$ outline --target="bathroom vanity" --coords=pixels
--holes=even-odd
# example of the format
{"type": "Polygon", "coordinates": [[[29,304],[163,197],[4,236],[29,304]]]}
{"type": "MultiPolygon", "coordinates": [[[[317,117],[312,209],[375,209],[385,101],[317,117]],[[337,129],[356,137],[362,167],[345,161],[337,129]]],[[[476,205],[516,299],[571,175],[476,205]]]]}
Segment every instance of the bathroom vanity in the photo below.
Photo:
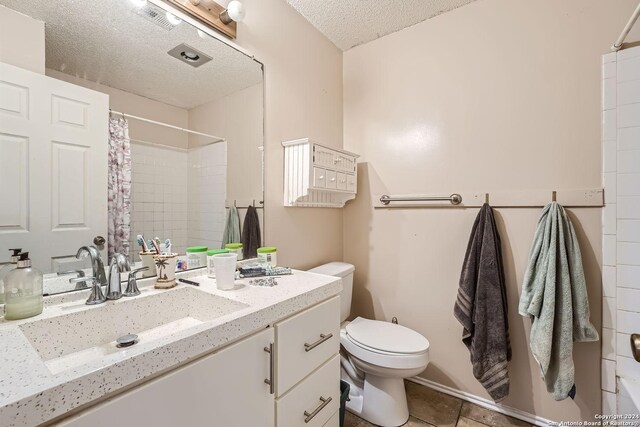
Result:
{"type": "Polygon", "coordinates": [[[141,295],[94,306],[84,305],[87,291],[47,297],[42,315],[20,321],[0,322],[0,339],[5,345],[0,366],[0,426],[60,425],[65,426],[149,425],[160,426],[194,425],[247,426],[338,426],[340,364],[338,363],[341,279],[296,270],[294,275],[278,278],[278,287],[258,287],[249,285],[247,279],[239,281],[233,291],[219,291],[212,280],[193,272],[188,275],[201,286],[180,285],[174,289],[162,291],[152,288],[153,279],[140,281],[141,295]],[[118,349],[115,339],[128,333],[137,334],[139,338],[133,346],[118,349]]]}

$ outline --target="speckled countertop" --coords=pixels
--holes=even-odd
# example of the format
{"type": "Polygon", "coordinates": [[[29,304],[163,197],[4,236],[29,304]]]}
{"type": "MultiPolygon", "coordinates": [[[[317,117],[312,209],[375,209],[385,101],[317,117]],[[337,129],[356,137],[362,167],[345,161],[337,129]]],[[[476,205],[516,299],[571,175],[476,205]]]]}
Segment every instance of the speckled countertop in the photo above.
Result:
{"type": "MultiPolygon", "coordinates": [[[[84,305],[88,291],[83,291],[45,298],[45,309],[41,315],[24,320],[0,322],[0,342],[3,348],[0,354],[0,426],[34,426],[54,419],[80,406],[90,403],[161,372],[175,368],[289,316],[339,293],[342,288],[340,279],[306,272],[294,271],[294,275],[278,278],[278,287],[258,287],[249,285],[247,279],[237,281],[233,291],[218,291],[213,280],[192,272],[187,276],[201,283],[199,287],[181,284],[171,290],[157,290],[152,287],[154,278],[138,281],[142,294],[136,297],[122,299],[95,306],[84,305]],[[171,301],[171,292],[175,292],[176,299],[194,290],[225,298],[235,307],[234,311],[151,340],[142,340],[134,346],[124,349],[112,349],[109,353],[78,366],[57,370],[46,363],[27,336],[34,328],[33,322],[44,321],[42,325],[55,323],[59,316],[76,315],[89,340],[93,331],[104,326],[99,323],[91,324],[91,311],[113,304],[126,304],[138,299],[139,316],[161,316],[166,313],[144,312],[144,298],[164,293],[157,301],[171,301]]],[[[49,341],[46,346],[55,351],[56,334],[37,332],[49,341]]],[[[128,324],[114,326],[120,334],[130,333],[128,324]]],[[[164,310],[172,310],[172,304],[167,304],[164,310]]]]}

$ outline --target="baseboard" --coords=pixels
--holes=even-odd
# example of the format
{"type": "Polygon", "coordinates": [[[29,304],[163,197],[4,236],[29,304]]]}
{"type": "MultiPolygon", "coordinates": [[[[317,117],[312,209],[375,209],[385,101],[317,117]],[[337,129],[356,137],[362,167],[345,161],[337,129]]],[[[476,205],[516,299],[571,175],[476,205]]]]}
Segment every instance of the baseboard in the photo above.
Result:
{"type": "Polygon", "coordinates": [[[461,399],[473,403],[477,405],[524,421],[538,426],[545,427],[549,426],[552,421],[514,408],[507,407],[484,398],[443,385],[437,383],[420,377],[413,377],[406,380],[408,380],[435,390],[461,399]]]}

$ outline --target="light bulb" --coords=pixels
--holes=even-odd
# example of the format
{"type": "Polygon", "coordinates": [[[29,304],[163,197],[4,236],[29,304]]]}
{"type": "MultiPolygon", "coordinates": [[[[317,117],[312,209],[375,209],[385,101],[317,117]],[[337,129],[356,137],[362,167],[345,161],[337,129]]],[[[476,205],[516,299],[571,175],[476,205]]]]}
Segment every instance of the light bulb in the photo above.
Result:
{"type": "Polygon", "coordinates": [[[140,8],[144,7],[146,5],[147,1],[148,0],[130,0],[130,1],[135,7],[140,8]]]}
{"type": "Polygon", "coordinates": [[[166,12],[166,17],[167,19],[171,24],[175,26],[181,23],[182,22],[181,19],[180,19],[171,13],[170,12],[166,12]]]}
{"type": "Polygon", "coordinates": [[[238,22],[242,22],[245,17],[246,13],[244,6],[240,1],[234,0],[228,4],[227,9],[228,14],[230,18],[234,21],[238,22]]]}

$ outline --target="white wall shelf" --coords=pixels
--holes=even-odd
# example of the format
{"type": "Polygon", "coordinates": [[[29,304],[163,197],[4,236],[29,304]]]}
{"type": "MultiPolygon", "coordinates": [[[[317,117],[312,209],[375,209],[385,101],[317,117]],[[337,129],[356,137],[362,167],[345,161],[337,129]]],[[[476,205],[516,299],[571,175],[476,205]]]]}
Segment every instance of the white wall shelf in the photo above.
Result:
{"type": "Polygon", "coordinates": [[[342,208],[347,201],[355,198],[357,191],[357,169],[356,160],[359,156],[353,153],[324,146],[307,138],[283,142],[284,152],[284,207],[325,207],[342,208]]]}

